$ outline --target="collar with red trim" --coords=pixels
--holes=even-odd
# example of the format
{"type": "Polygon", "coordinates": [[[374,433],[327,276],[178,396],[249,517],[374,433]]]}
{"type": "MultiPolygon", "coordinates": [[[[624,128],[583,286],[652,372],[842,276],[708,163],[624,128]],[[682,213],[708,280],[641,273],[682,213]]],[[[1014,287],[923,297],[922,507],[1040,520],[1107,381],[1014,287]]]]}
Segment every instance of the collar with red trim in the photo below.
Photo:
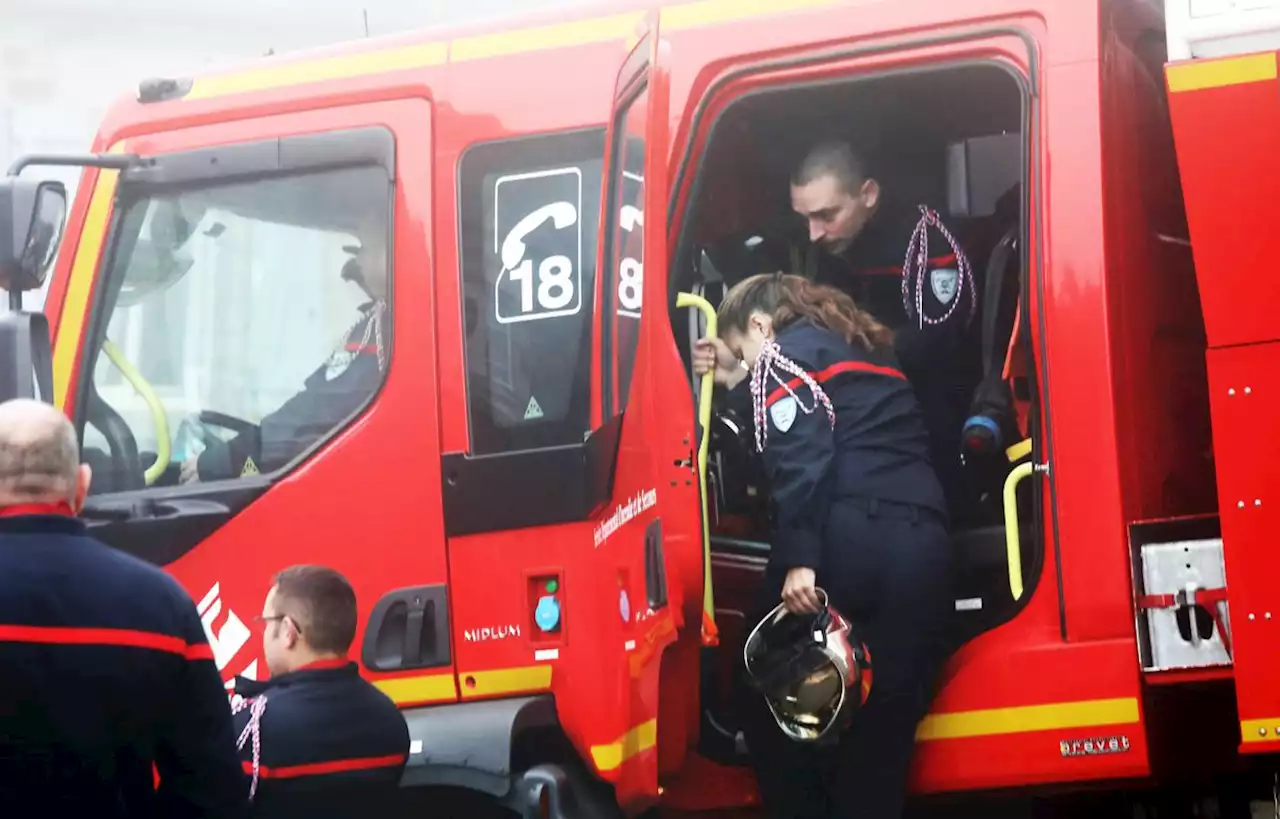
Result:
{"type": "Polygon", "coordinates": [[[76,514],[68,501],[61,501],[52,503],[30,503],[16,504],[0,507],[0,518],[5,518],[38,515],[55,515],[75,518],[76,514]]]}
{"type": "Polygon", "coordinates": [[[325,682],[345,679],[359,675],[358,664],[346,658],[319,660],[285,673],[273,676],[266,680],[254,680],[239,676],[235,677],[234,686],[235,693],[246,698],[256,697],[272,689],[305,682],[325,682]]]}

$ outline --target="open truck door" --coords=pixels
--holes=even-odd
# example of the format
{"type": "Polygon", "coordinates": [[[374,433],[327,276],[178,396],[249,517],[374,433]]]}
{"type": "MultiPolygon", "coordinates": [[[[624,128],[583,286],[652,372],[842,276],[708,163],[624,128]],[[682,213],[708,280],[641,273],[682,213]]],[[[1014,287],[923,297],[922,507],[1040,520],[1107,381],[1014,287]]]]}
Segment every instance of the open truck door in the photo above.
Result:
{"type": "Polygon", "coordinates": [[[696,412],[686,370],[672,336],[669,316],[677,298],[671,291],[668,267],[669,70],[655,12],[646,17],[638,41],[619,70],[607,133],[598,265],[599,320],[594,331],[600,377],[596,379],[598,422],[601,427],[620,424],[610,499],[594,520],[593,548],[604,573],[598,577],[599,602],[621,626],[614,637],[624,659],[619,680],[626,700],[597,719],[611,724],[612,743],[589,750],[596,771],[613,784],[619,805],[630,815],[657,800],[660,776],[679,770],[696,735],[698,664],[705,630],[702,615],[705,537],[700,506],[696,412]]]}
{"type": "Polygon", "coordinates": [[[43,285],[57,252],[66,214],[66,189],[58,182],[35,182],[18,179],[19,165],[0,184],[0,290],[7,291],[9,312],[0,315],[0,402],[21,398],[35,399],[53,403],[49,324],[43,314],[22,312],[23,292],[37,290],[43,285]]]}

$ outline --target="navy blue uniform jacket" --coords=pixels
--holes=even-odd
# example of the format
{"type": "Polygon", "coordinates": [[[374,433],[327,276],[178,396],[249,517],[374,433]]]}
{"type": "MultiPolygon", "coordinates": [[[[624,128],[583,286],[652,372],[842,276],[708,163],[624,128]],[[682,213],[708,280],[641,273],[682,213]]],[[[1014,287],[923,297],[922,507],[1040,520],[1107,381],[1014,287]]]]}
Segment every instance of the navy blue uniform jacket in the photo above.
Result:
{"type": "MultiPolygon", "coordinates": [[[[237,677],[235,691],[248,699],[266,697],[260,724],[259,780],[253,803],[253,816],[267,819],[294,817],[301,819],[360,819],[377,816],[381,808],[398,795],[399,784],[408,756],[410,738],[405,720],[392,700],[360,676],[354,661],[321,662],[259,682],[237,677]]],[[[252,741],[248,740],[240,752],[245,775],[241,791],[248,793],[253,768],[252,741]]],[[[250,720],[250,707],[233,716],[238,737],[250,720]]]]}
{"type": "MultiPolygon", "coordinates": [[[[804,369],[824,390],[833,404],[836,420],[834,430],[821,404],[807,414],[792,405],[796,402],[778,383],[767,384],[766,413],[768,436],[763,456],[774,509],[774,536],[770,570],[820,566],[830,506],[842,499],[873,499],[921,506],[946,517],[946,505],[939,482],[928,461],[928,437],[914,392],[889,353],[875,354],[805,320],[782,328],[776,339],[782,354],[804,369]]],[[[807,408],[817,402],[805,383],[774,367],[807,408]]]]}
{"type": "MultiPolygon", "coordinates": [[[[974,281],[958,292],[958,265],[954,251],[935,227],[928,227],[928,271],[920,288],[924,315],[938,320],[957,299],[954,312],[942,323],[921,325],[917,315],[905,312],[902,296],[902,271],[911,237],[921,216],[917,208],[887,196],[876,214],[850,248],[842,256],[834,256],[810,245],[808,261],[812,279],[848,292],[858,304],[895,332],[894,352],[921,403],[930,437],[932,462],[945,489],[953,515],[964,513],[973,502],[961,462],[961,435],[975,387],[982,378],[980,310],[969,320],[974,298],[982,286],[982,270],[974,265],[974,255],[968,251],[974,281]],[[944,303],[937,294],[950,297],[944,303]]],[[[911,305],[914,310],[917,281],[914,275],[910,282],[911,305]]],[[[949,226],[962,248],[965,240],[949,226]]]]}
{"type": "MultiPolygon", "coordinates": [[[[337,350],[304,381],[304,389],[262,420],[260,425],[225,442],[213,442],[198,458],[198,473],[202,481],[229,479],[245,474],[250,459],[258,472],[266,473],[280,469],[355,413],[376,390],[381,380],[376,332],[369,325],[374,320],[376,303],[371,302],[361,306],[362,318],[349,332],[337,350]]],[[[383,343],[389,339],[387,311],[383,310],[383,343]]]]}
{"type": "Polygon", "coordinates": [[[95,819],[225,818],[245,816],[247,801],[235,748],[228,698],[193,601],[175,580],[161,570],[90,539],[81,521],[55,513],[0,517],[0,792],[6,816],[91,817],[95,819]]]}

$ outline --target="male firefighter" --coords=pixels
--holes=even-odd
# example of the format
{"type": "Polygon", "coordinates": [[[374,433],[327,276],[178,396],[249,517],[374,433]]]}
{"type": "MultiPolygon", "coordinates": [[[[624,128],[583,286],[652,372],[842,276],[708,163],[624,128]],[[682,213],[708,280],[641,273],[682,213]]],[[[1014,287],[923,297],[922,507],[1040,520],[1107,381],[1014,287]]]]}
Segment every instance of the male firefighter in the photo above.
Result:
{"type": "Polygon", "coordinates": [[[95,541],[76,517],[84,503],[92,474],[80,463],[76,435],[66,417],[51,405],[17,399],[0,405],[0,787],[6,814],[127,819],[150,816],[232,819],[248,812],[226,694],[195,605],[178,583],[163,571],[95,541]]]}
{"type": "Polygon", "coordinates": [[[972,392],[982,375],[978,322],[973,318],[978,289],[965,250],[931,209],[898,199],[869,173],[865,161],[845,142],[823,142],[812,148],[792,174],[790,191],[792,208],[807,224],[808,242],[799,274],[848,292],[856,302],[895,332],[894,353],[917,394],[926,416],[933,462],[947,497],[953,522],[965,519],[972,502],[960,459],[960,442],[972,392]]]}
{"type": "Polygon", "coordinates": [[[360,307],[358,316],[330,357],[305,380],[304,389],[253,427],[224,442],[214,438],[199,455],[188,458],[181,467],[180,482],[223,480],[279,470],[356,412],[378,387],[388,360],[390,317],[387,303],[388,267],[386,227],[380,222],[360,228],[360,244],[342,270],[341,278],[359,286],[371,299],[360,307]]]}
{"type": "Polygon", "coordinates": [[[360,676],[357,664],[346,657],[357,630],[356,596],[349,582],[339,572],[323,566],[299,565],[278,573],[266,598],[262,612],[264,656],[271,675],[265,683],[236,677],[235,693],[244,699],[236,704],[234,718],[254,816],[269,819],[285,816],[344,819],[364,815],[375,816],[396,799],[410,744],[406,723],[393,701],[360,676]]]}

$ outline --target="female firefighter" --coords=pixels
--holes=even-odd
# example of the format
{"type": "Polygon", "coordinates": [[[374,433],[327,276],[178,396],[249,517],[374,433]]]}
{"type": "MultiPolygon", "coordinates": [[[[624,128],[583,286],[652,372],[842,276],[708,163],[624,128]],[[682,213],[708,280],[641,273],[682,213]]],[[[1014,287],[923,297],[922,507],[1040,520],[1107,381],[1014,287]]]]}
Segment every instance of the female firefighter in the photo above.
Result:
{"type": "Polygon", "coordinates": [[[951,548],[945,498],[929,460],[929,440],[916,396],[893,359],[891,333],[841,292],[794,275],[754,275],[730,289],[718,311],[722,339],[704,338],[695,347],[694,368],[700,374],[714,369],[716,381],[733,391],[749,378],[756,442],[767,470],[773,504],[772,550],[765,576],[761,616],[782,601],[791,613],[817,612],[820,601],[815,587],[825,590],[831,605],[850,620],[870,655],[875,678],[866,702],[834,743],[816,745],[787,739],[762,704],[746,732],[765,808],[772,817],[856,817],[895,819],[902,813],[917,724],[928,709],[949,650],[951,548]]]}

